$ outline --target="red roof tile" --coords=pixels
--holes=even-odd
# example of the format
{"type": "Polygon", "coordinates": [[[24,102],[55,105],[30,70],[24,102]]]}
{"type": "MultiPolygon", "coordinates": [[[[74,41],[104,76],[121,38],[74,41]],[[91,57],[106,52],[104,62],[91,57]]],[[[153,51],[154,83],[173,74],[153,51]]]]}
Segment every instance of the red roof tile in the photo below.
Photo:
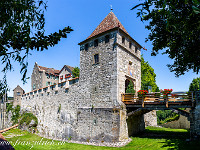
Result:
{"type": "Polygon", "coordinates": [[[104,32],[118,27],[126,33],[128,34],[128,33],[124,27],[118,19],[113,12],[110,12],[105,18],[97,27],[92,33],[86,40],[99,34],[104,32]]]}
{"type": "Polygon", "coordinates": [[[38,66],[40,71],[44,70],[45,72],[46,73],[56,75],[54,74],[59,74],[60,70],[57,70],[53,68],[49,68],[41,66],[38,66]]]}

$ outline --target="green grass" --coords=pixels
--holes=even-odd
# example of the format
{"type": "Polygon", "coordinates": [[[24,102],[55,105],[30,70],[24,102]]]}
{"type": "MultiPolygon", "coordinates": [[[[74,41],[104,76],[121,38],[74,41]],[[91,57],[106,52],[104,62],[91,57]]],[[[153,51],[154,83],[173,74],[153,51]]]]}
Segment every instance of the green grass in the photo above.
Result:
{"type": "Polygon", "coordinates": [[[47,139],[40,137],[36,134],[32,134],[26,131],[22,131],[18,129],[13,129],[4,133],[3,134],[8,141],[13,145],[16,150],[25,150],[29,149],[36,150],[117,150],[115,149],[124,150],[155,150],[164,149],[185,150],[189,149],[192,150],[199,149],[200,145],[200,142],[186,142],[186,139],[189,138],[189,133],[187,130],[181,129],[158,128],[152,127],[148,127],[145,131],[137,136],[133,137],[130,138],[132,138],[132,142],[131,142],[127,145],[123,147],[118,148],[108,147],[102,147],[86,145],[77,144],[64,142],[65,143],[62,143],[58,141],[54,141],[54,142],[55,143],[51,144],[50,143],[45,145],[41,145],[42,142],[52,142],[52,140],[47,139]],[[41,143],[36,145],[35,141],[41,141],[41,143]],[[18,144],[15,143],[18,142],[18,144]]]}

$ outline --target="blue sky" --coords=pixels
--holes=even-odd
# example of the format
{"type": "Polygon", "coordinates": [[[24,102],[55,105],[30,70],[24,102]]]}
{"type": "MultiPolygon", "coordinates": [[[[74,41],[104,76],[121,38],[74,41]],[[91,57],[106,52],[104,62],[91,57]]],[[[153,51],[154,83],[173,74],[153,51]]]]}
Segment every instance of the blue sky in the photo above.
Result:
{"type": "MultiPolygon", "coordinates": [[[[123,25],[131,36],[139,43],[147,49],[147,51],[142,50],[141,52],[143,55],[146,62],[147,60],[152,67],[153,67],[156,74],[157,85],[158,85],[160,89],[171,88],[175,91],[187,91],[193,78],[199,77],[191,71],[182,76],[178,78],[175,77],[174,73],[170,72],[166,65],[174,62],[168,58],[167,55],[159,55],[155,57],[151,56],[151,51],[152,47],[151,42],[145,43],[145,39],[148,35],[148,31],[145,27],[145,23],[142,23],[136,15],[137,10],[130,10],[133,6],[139,3],[139,0],[122,0],[89,0],[85,1],[81,0],[49,0],[48,5],[47,11],[45,13],[46,22],[45,26],[46,34],[50,33],[55,32],[67,26],[71,26],[75,30],[69,34],[67,39],[63,39],[54,47],[50,48],[46,51],[40,52],[33,51],[31,56],[28,57],[28,61],[29,63],[27,76],[31,77],[32,72],[33,68],[35,62],[42,66],[58,69],[60,70],[65,64],[72,66],[79,66],[80,61],[80,49],[78,43],[82,41],[88,37],[98,25],[107,15],[110,11],[110,4],[113,8],[113,11],[123,25]]],[[[12,96],[13,92],[12,91],[18,84],[28,93],[31,89],[31,79],[27,80],[27,82],[24,86],[22,80],[21,82],[22,75],[19,73],[20,67],[17,63],[14,63],[14,71],[7,73],[8,84],[10,88],[9,96],[12,96]]]]}

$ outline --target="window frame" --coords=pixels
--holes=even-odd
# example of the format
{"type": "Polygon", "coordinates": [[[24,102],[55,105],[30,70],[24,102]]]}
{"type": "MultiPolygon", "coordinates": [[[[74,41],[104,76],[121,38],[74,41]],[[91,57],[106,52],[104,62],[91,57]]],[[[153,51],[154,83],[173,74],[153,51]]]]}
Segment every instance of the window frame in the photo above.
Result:
{"type": "Polygon", "coordinates": [[[99,64],[100,60],[99,60],[99,53],[95,53],[93,56],[93,64],[99,64]],[[98,56],[97,59],[98,57],[97,61],[98,60],[97,62],[96,60],[96,57],[94,56],[98,56]]]}
{"type": "Polygon", "coordinates": [[[126,37],[122,36],[122,44],[126,45],[125,44],[125,38],[126,37]]]}
{"type": "Polygon", "coordinates": [[[109,34],[105,36],[105,43],[109,43],[110,41],[110,35],[109,34]]]}
{"type": "Polygon", "coordinates": [[[137,53],[138,49],[137,45],[136,47],[135,45],[135,53],[137,53]]]}
{"type": "Polygon", "coordinates": [[[132,49],[132,45],[133,45],[130,41],[129,43],[129,49],[132,49]]]}
{"type": "Polygon", "coordinates": [[[88,51],[89,47],[89,46],[88,42],[87,45],[86,43],[84,47],[85,51],[88,51]]]}
{"type": "Polygon", "coordinates": [[[95,40],[94,41],[94,47],[97,47],[98,46],[99,40],[97,39],[95,40]]]}

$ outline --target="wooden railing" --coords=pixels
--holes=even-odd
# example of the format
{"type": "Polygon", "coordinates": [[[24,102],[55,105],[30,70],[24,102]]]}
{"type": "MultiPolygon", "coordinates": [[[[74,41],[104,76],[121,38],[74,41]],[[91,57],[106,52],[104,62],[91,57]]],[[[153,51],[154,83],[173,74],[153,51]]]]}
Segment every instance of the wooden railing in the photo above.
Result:
{"type": "Polygon", "coordinates": [[[0,133],[2,133],[14,128],[18,127],[18,124],[15,125],[10,127],[2,130],[0,130],[0,133]]]}
{"type": "Polygon", "coordinates": [[[194,99],[193,93],[189,94],[178,94],[164,95],[165,96],[157,94],[159,93],[147,94],[142,97],[137,97],[136,95],[127,93],[126,94],[122,94],[122,102],[124,102],[126,104],[141,104],[143,108],[145,104],[163,104],[167,106],[165,107],[169,107],[169,104],[188,104],[188,103],[192,105],[193,108],[195,103],[195,97],[194,99]]]}

